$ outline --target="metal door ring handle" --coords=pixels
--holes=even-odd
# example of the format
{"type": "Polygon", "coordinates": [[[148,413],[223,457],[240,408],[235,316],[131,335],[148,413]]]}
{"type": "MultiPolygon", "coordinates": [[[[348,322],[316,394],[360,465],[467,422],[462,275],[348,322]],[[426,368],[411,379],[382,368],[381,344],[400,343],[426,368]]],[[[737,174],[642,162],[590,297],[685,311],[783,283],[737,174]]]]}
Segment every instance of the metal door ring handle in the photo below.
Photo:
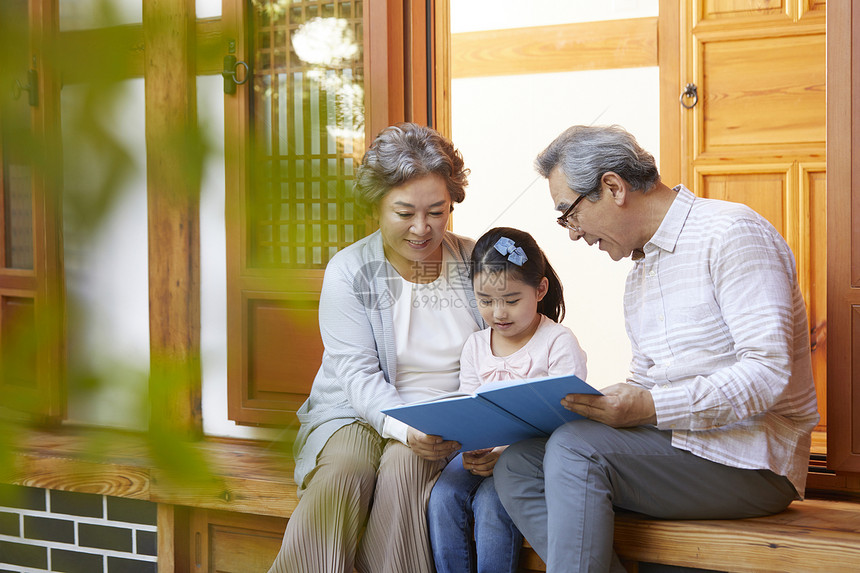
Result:
{"type": "Polygon", "coordinates": [[[241,85],[247,82],[248,79],[249,67],[247,63],[243,61],[237,61],[234,67],[232,75],[232,79],[237,85],[241,85]],[[243,77],[241,81],[237,79],[238,76],[237,71],[240,66],[244,67],[244,72],[243,77]]]}
{"type": "Polygon", "coordinates": [[[690,109],[696,106],[698,101],[697,85],[690,83],[686,85],[684,90],[680,96],[680,102],[683,107],[687,109],[690,109]],[[692,103],[688,105],[685,100],[685,98],[692,98],[692,103]]]}

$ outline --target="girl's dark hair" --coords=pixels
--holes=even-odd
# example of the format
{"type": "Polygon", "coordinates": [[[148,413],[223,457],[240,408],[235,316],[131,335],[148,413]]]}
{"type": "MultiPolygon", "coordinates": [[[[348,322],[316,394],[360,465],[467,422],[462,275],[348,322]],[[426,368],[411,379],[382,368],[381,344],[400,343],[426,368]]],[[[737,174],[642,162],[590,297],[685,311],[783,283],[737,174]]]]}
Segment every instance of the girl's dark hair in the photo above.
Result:
{"type": "Polygon", "coordinates": [[[483,272],[497,273],[504,270],[509,277],[512,272],[514,277],[535,288],[539,286],[542,278],[546,277],[548,281],[548,289],[546,295],[538,304],[537,311],[556,322],[563,320],[565,310],[562,285],[557,275],[543,252],[529,233],[509,227],[497,227],[488,231],[478,239],[471,256],[470,279],[483,272]],[[511,239],[516,247],[521,247],[528,260],[520,266],[512,262],[495,248],[496,243],[503,237],[511,239]]]}

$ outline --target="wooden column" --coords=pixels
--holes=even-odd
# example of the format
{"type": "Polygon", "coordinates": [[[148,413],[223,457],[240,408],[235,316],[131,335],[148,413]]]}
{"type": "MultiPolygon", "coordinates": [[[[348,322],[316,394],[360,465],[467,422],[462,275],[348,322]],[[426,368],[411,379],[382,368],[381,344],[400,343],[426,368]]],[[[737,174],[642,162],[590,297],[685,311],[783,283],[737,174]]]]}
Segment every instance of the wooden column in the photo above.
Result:
{"type": "Polygon", "coordinates": [[[38,71],[40,100],[38,107],[33,110],[33,130],[44,145],[40,159],[43,163],[33,170],[34,226],[34,267],[37,283],[35,317],[39,339],[37,347],[37,382],[43,410],[41,414],[50,422],[57,422],[66,415],[65,360],[65,315],[62,225],[62,195],[63,183],[60,98],[62,84],[55,51],[56,41],[59,31],[59,8],[57,0],[45,0],[31,3],[31,60],[38,71]]]}
{"type": "Polygon", "coordinates": [[[151,424],[152,429],[175,429],[191,437],[202,435],[200,349],[199,194],[201,157],[197,125],[195,55],[195,0],[147,0],[143,6],[148,211],[150,336],[151,360],[150,397],[152,409],[151,424]]]}
{"type": "Polygon", "coordinates": [[[681,86],[680,53],[681,47],[680,36],[680,6],[675,0],[660,0],[658,22],[658,57],[660,92],[660,160],[659,169],[662,181],[670,187],[680,183],[693,184],[683,181],[681,171],[681,151],[683,147],[681,137],[681,107],[679,98],[682,90],[681,86]]]}

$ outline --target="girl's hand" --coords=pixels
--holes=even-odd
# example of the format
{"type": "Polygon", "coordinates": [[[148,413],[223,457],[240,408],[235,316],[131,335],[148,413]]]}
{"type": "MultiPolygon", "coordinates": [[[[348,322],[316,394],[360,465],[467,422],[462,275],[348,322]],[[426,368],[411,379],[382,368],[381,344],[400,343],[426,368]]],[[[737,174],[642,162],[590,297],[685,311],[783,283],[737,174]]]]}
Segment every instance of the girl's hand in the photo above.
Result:
{"type": "Polygon", "coordinates": [[[472,474],[487,477],[492,475],[494,467],[500,455],[509,446],[501,446],[490,449],[475,450],[463,453],[463,462],[464,468],[471,472],[472,474]]]}
{"type": "Polygon", "coordinates": [[[445,441],[439,436],[425,434],[415,429],[410,427],[407,434],[407,445],[420,457],[429,461],[437,461],[445,459],[451,454],[460,448],[460,443],[453,441],[445,441]]]}

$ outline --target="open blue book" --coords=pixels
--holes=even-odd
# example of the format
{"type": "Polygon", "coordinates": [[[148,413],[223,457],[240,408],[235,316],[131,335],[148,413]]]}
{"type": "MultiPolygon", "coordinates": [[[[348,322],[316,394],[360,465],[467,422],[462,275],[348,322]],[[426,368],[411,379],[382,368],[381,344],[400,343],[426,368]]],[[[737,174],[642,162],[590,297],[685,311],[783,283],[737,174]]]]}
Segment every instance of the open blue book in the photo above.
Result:
{"type": "Polygon", "coordinates": [[[427,434],[438,435],[447,440],[459,441],[463,451],[468,451],[510,444],[524,439],[536,437],[548,437],[558,426],[582,417],[561,407],[560,400],[568,394],[602,394],[575,375],[565,375],[513,381],[495,382],[482,385],[474,395],[457,393],[433,400],[390,408],[382,411],[427,434]]]}

